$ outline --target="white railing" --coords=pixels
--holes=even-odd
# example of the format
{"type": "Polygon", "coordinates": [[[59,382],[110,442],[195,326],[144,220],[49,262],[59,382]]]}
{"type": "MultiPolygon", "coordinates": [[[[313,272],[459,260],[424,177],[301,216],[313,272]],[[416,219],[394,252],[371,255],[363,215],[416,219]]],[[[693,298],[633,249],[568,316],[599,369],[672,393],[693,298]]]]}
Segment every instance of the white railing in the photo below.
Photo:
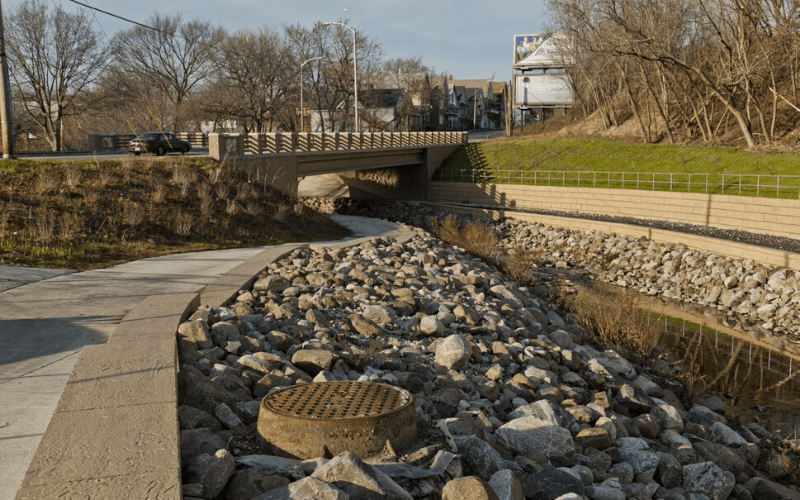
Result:
{"type": "Polygon", "coordinates": [[[703,173],[651,173],[629,172],[570,171],[460,169],[439,169],[431,180],[438,181],[500,184],[517,184],[542,186],[579,187],[668,191],[799,199],[800,197],[800,175],[723,174],[703,173]]]}

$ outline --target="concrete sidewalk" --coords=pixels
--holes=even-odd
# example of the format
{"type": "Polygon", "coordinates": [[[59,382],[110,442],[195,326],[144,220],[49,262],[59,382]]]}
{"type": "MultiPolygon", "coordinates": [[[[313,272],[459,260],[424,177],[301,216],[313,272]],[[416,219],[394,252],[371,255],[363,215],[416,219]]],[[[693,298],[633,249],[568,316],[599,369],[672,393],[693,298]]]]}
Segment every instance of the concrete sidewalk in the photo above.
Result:
{"type": "MultiPolygon", "coordinates": [[[[0,267],[0,283],[10,283],[0,295],[0,383],[0,500],[13,500],[83,347],[106,342],[126,314],[148,296],[198,292],[215,279],[264,249],[251,248],[172,255],[132,262],[104,269],[70,274],[60,271],[0,267]]],[[[351,229],[353,236],[343,241],[315,243],[314,246],[335,246],[354,239],[397,235],[408,232],[389,222],[359,217],[331,216],[335,221],[351,229]]]]}

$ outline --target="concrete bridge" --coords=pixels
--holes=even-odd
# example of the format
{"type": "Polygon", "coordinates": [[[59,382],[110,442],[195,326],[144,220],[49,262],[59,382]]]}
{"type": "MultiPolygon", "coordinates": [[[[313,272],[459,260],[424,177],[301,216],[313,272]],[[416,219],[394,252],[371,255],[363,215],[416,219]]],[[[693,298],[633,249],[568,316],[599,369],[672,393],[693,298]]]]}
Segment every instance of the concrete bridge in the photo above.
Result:
{"type": "Polygon", "coordinates": [[[467,132],[384,132],[380,133],[303,133],[209,134],[209,156],[222,163],[234,164],[248,169],[257,181],[266,183],[292,196],[298,194],[298,181],[304,177],[335,173],[364,190],[386,199],[425,199],[429,180],[445,159],[461,146],[468,143],[467,132]]]}

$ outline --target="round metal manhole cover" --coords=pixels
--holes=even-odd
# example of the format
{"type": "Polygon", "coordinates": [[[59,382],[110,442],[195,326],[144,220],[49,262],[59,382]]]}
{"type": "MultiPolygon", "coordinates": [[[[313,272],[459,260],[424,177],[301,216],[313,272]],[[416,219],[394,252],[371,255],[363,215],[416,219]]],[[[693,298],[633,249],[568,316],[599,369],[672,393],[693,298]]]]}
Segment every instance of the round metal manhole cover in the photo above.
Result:
{"type": "Polygon", "coordinates": [[[388,440],[394,449],[400,449],[413,443],[417,436],[416,415],[412,394],[404,390],[384,384],[360,382],[322,382],[294,386],[274,392],[262,400],[258,421],[258,433],[267,452],[304,459],[337,454],[343,451],[350,451],[363,458],[381,453],[386,448],[388,440]]]}

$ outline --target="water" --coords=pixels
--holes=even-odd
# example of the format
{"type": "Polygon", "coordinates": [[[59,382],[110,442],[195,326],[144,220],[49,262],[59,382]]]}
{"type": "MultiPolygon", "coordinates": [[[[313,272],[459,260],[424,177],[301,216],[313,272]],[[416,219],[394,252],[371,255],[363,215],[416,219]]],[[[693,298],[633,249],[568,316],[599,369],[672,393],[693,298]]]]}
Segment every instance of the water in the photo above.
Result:
{"type": "Polygon", "coordinates": [[[660,347],[668,351],[685,372],[694,376],[696,393],[717,396],[725,402],[726,416],[738,416],[742,422],[756,422],[771,432],[786,438],[797,438],[800,433],[800,360],[782,354],[772,349],[754,344],[746,340],[730,336],[700,325],[673,319],[661,339],[660,347]]]}

